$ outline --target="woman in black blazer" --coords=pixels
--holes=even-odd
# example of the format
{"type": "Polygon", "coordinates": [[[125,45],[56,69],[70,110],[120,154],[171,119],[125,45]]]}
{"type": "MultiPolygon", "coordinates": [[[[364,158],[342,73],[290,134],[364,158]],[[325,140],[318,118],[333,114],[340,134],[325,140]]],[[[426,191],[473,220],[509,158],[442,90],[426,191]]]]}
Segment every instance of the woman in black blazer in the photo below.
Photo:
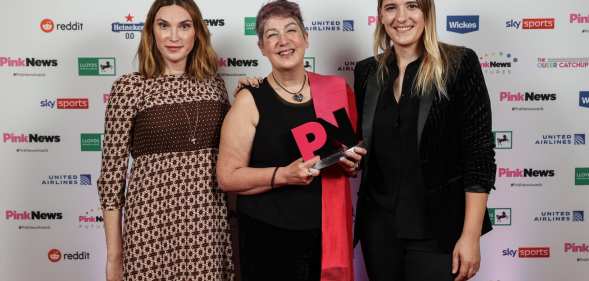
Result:
{"type": "Polygon", "coordinates": [[[495,173],[494,146],[491,123],[490,101],[477,55],[470,49],[442,44],[437,38],[434,0],[378,0],[379,23],[375,31],[374,56],[357,63],[354,75],[361,130],[369,153],[364,159],[362,178],[356,215],[356,241],[361,242],[367,270],[371,281],[412,280],[467,280],[475,275],[480,265],[480,236],[492,229],[486,209],[488,193],[494,187],[495,173]]]}

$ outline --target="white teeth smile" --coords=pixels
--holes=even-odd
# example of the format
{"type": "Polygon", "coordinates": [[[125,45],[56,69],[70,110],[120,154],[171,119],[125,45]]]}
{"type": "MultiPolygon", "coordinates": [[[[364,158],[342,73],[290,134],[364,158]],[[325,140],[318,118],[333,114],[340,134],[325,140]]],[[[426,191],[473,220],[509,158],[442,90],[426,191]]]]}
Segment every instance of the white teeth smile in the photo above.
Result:
{"type": "Polygon", "coordinates": [[[411,29],[413,27],[411,26],[407,26],[403,27],[397,27],[395,28],[399,31],[407,31],[411,29]]]}
{"type": "Polygon", "coordinates": [[[294,49],[289,49],[291,50],[287,50],[279,52],[278,54],[282,56],[286,55],[290,55],[290,54],[294,53],[294,49]]]}

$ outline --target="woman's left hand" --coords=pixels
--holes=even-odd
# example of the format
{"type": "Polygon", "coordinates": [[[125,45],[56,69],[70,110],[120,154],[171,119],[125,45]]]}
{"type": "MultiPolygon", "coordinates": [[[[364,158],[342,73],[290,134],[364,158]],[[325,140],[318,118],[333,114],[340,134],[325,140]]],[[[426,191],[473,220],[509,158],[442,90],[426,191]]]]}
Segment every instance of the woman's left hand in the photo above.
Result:
{"type": "Polygon", "coordinates": [[[452,273],[456,274],[455,281],[459,281],[468,280],[476,275],[480,267],[480,236],[469,236],[463,234],[454,247],[452,263],[452,273]]]}
{"type": "Polygon", "coordinates": [[[339,163],[340,167],[345,171],[348,176],[356,176],[358,172],[359,168],[360,161],[361,161],[363,156],[366,155],[367,151],[365,148],[360,147],[356,147],[351,151],[345,151],[345,157],[340,158],[339,163]]]}

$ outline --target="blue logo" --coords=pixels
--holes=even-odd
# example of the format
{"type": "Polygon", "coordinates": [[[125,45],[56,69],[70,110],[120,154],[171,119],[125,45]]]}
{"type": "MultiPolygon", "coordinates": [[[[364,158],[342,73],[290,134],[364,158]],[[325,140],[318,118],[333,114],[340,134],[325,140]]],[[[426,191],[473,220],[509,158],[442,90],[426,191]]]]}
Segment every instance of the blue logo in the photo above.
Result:
{"type": "Polygon", "coordinates": [[[574,134],[574,141],[575,145],[585,145],[586,143],[586,135],[584,134],[574,134]]]}
{"type": "Polygon", "coordinates": [[[589,108],[589,91],[581,91],[579,95],[579,106],[589,108]]]}
{"type": "Polygon", "coordinates": [[[478,31],[480,24],[479,15],[469,15],[465,16],[447,16],[447,31],[452,32],[463,34],[478,31]]]}
{"type": "Polygon", "coordinates": [[[584,211],[573,211],[573,221],[578,222],[584,222],[584,211]]]}
{"type": "Polygon", "coordinates": [[[92,185],[91,175],[89,174],[81,174],[80,177],[80,185],[92,185]]]}
{"type": "Polygon", "coordinates": [[[344,20],[342,21],[343,25],[343,31],[346,32],[350,32],[354,31],[354,21],[352,20],[344,20]]]}

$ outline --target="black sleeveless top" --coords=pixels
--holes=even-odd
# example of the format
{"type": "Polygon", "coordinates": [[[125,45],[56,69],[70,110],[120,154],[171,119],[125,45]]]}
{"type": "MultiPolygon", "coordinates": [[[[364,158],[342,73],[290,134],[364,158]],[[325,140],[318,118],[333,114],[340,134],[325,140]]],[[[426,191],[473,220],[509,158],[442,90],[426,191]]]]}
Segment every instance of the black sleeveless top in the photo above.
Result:
{"type": "MultiPolygon", "coordinates": [[[[259,120],[253,142],[250,158],[249,167],[259,168],[281,166],[287,166],[301,156],[290,130],[295,127],[315,119],[316,117],[312,100],[301,104],[290,103],[279,96],[265,78],[258,88],[248,88],[252,94],[259,114],[259,120]]],[[[309,186],[282,186],[264,193],[253,195],[239,195],[237,201],[237,207],[239,212],[264,222],[281,228],[299,230],[321,228],[321,176],[317,176],[309,186]]]]}

